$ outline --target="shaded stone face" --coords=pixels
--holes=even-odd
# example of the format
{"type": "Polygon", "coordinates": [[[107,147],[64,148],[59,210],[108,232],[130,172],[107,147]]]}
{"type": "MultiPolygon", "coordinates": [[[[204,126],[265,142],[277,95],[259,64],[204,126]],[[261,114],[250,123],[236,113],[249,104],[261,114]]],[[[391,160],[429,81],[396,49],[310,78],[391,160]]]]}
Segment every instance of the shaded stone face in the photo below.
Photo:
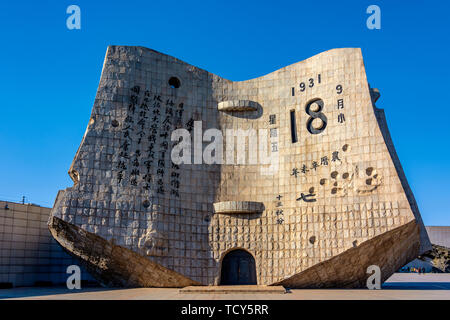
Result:
{"type": "Polygon", "coordinates": [[[59,192],[49,222],[51,232],[61,245],[78,258],[99,280],[108,285],[173,287],[203,284],[220,284],[223,272],[255,272],[257,284],[280,284],[291,287],[359,287],[365,285],[368,265],[380,265],[383,280],[430,246],[419,212],[390,138],[383,111],[373,105],[380,94],[368,86],[360,49],[334,49],[256,79],[234,83],[169,56],[141,47],[109,46],[89,125],[69,171],[75,186],[59,192]],[[226,270],[222,268],[222,259],[236,249],[247,251],[254,259],[253,270],[248,271],[248,261],[240,258],[226,270]]]}

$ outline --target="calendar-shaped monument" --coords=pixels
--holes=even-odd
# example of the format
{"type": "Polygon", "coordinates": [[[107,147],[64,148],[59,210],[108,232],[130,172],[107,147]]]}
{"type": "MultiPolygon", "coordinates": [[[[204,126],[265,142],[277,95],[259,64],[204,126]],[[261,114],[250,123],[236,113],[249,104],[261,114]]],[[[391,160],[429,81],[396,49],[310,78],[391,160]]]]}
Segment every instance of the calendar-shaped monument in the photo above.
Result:
{"type": "Polygon", "coordinates": [[[233,82],[156,51],[140,47],[110,46],[107,51],[99,86],[88,126],[69,171],[75,185],[58,193],[49,222],[49,228],[56,240],[105,285],[173,287],[221,284],[280,284],[289,287],[361,287],[366,285],[367,268],[373,264],[381,267],[381,281],[431,247],[417,207],[391,140],[383,111],[374,105],[380,94],[369,86],[360,49],[350,48],[330,50],[253,80],[233,82]]]}

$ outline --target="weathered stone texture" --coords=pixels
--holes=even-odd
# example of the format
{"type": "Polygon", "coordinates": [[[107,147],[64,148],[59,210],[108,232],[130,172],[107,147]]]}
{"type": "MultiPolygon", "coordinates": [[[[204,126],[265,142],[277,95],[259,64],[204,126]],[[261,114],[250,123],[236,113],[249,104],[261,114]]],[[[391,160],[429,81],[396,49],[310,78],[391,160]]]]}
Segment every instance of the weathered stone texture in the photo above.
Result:
{"type": "Polygon", "coordinates": [[[194,285],[198,285],[199,283],[191,280],[173,271],[163,267],[128,249],[114,244],[114,241],[108,241],[94,234],[87,232],[72,224],[65,222],[58,218],[52,217],[49,224],[52,234],[69,253],[79,258],[88,271],[103,284],[107,286],[146,287],[176,287],[194,285]]]}
{"type": "MultiPolygon", "coordinates": [[[[334,49],[252,80],[233,82],[194,67],[172,57],[141,47],[109,46],[97,94],[87,129],[69,172],[75,184],[58,195],[49,225],[55,238],[69,251],[91,265],[94,274],[106,283],[136,286],[182,286],[190,284],[219,284],[221,259],[233,248],[243,248],[255,257],[258,284],[283,284],[294,287],[357,287],[365,284],[367,265],[380,264],[383,279],[430,247],[418,209],[395,152],[383,114],[374,104],[379,95],[368,86],[360,48],[334,49]],[[269,138],[266,147],[277,160],[276,166],[247,164],[172,164],[170,158],[171,143],[170,134],[175,128],[184,127],[195,133],[194,121],[202,121],[203,129],[265,129],[269,138]],[[213,204],[232,213],[215,213],[213,204]],[[296,127],[296,141],[292,140],[292,122],[296,127]],[[322,111],[326,124],[316,113],[322,111]]],[[[203,147],[194,144],[194,151],[203,147]]]]}

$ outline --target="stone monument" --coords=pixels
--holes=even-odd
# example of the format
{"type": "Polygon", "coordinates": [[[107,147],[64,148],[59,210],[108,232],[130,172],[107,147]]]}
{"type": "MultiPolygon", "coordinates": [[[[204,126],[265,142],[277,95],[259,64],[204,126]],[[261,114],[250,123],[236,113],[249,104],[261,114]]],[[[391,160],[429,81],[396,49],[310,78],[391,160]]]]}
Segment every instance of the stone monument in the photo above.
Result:
{"type": "Polygon", "coordinates": [[[404,265],[431,248],[418,208],[404,174],[390,137],[383,111],[374,105],[380,94],[368,85],[361,50],[356,48],[333,49],[255,79],[233,82],[169,56],[143,47],[110,46],[107,50],[99,86],[87,129],[69,171],[75,185],[58,193],[49,221],[49,228],[55,239],[84,265],[94,277],[107,286],[181,287],[191,285],[243,284],[282,285],[293,288],[364,287],[368,276],[367,268],[372,265],[380,266],[382,282],[404,265]]]}

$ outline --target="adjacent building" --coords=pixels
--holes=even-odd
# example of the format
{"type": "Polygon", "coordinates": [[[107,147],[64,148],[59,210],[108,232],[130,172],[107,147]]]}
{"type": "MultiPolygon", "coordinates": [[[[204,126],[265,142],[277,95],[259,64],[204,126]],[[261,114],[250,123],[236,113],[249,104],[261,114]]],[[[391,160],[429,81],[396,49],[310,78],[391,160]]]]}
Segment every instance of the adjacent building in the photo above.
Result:
{"type": "MultiPolygon", "coordinates": [[[[0,287],[32,286],[36,285],[40,286],[65,284],[68,276],[66,270],[69,265],[78,264],[78,261],[65,252],[61,246],[54,240],[49,231],[47,224],[50,214],[51,209],[32,204],[24,204],[4,201],[0,201],[0,287]]],[[[94,281],[86,272],[82,272],[82,280],[94,281]]]]}
{"type": "Polygon", "coordinates": [[[427,226],[426,229],[431,242],[435,247],[432,253],[424,256],[423,259],[416,259],[401,268],[400,272],[417,272],[420,270],[423,272],[442,272],[449,269],[449,265],[450,261],[448,256],[448,252],[450,252],[450,226],[427,226]],[[447,258],[445,258],[445,251],[447,251],[447,258]],[[433,263],[437,263],[440,265],[433,265],[433,263]]]}

